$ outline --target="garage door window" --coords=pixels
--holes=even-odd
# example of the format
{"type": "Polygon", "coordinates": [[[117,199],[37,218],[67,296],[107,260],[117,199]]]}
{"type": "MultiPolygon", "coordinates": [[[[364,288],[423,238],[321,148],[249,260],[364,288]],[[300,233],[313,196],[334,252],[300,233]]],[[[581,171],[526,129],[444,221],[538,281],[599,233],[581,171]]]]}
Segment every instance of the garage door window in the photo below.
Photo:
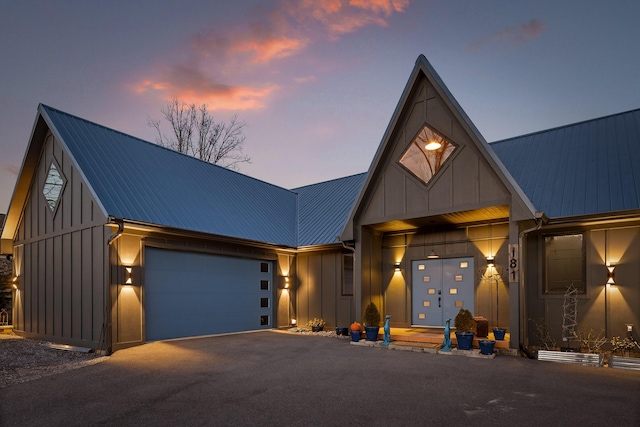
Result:
{"type": "Polygon", "coordinates": [[[260,300],[260,304],[261,308],[268,308],[269,306],[269,298],[261,298],[260,300]]]}
{"type": "Polygon", "coordinates": [[[269,263],[263,262],[261,263],[260,264],[260,271],[264,273],[268,273],[269,271],[269,263]]]}
{"type": "Polygon", "coordinates": [[[260,283],[260,289],[268,291],[269,289],[269,281],[267,280],[261,280],[260,283]]]}
{"type": "Polygon", "coordinates": [[[260,317],[260,325],[263,326],[268,326],[269,324],[269,317],[268,315],[264,315],[260,317]]]}

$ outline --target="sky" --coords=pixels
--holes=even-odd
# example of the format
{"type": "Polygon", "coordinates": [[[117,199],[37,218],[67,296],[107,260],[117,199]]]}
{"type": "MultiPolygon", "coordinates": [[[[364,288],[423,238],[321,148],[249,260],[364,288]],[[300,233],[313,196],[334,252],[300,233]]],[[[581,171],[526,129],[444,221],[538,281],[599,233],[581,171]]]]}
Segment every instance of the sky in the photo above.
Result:
{"type": "Polygon", "coordinates": [[[485,139],[490,142],[625,111],[640,108],[640,3],[636,0],[467,1],[455,0],[204,0],[168,1],[0,0],[0,213],[7,212],[40,103],[152,142],[156,140],[155,130],[148,125],[149,119],[161,119],[161,110],[172,97],[195,104],[206,103],[217,121],[226,122],[235,114],[246,123],[244,152],[252,161],[239,167],[241,173],[288,189],[367,171],[419,55],[424,54],[485,139]]]}

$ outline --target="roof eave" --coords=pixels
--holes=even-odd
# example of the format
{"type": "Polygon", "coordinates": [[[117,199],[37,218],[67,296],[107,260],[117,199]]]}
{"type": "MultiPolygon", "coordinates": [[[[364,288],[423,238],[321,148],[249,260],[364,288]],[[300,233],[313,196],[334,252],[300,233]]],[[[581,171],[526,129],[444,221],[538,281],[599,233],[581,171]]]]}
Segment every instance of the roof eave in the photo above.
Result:
{"type": "Polygon", "coordinates": [[[44,139],[48,126],[44,118],[42,117],[40,108],[39,108],[30,134],[28,146],[22,161],[7,212],[4,225],[1,236],[2,243],[1,250],[2,254],[6,254],[5,241],[13,241],[23,208],[24,208],[32,181],[33,176],[36,169],[40,153],[44,144],[44,139]]]}

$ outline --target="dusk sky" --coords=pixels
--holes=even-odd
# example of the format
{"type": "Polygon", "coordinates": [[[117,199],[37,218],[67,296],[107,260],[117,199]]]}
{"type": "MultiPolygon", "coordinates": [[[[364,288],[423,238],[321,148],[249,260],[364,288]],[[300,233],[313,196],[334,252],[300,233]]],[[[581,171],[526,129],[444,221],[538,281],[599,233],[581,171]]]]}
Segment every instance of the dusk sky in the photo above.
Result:
{"type": "Polygon", "coordinates": [[[253,163],[240,165],[240,172],[286,189],[367,171],[419,54],[424,54],[488,142],[494,141],[640,107],[640,0],[462,1],[373,0],[97,1],[60,1],[0,0],[0,213],[6,213],[40,103],[153,142],[156,132],[148,126],[148,118],[159,119],[165,102],[175,96],[187,102],[206,103],[218,121],[226,121],[235,113],[247,123],[245,151],[253,163]]]}

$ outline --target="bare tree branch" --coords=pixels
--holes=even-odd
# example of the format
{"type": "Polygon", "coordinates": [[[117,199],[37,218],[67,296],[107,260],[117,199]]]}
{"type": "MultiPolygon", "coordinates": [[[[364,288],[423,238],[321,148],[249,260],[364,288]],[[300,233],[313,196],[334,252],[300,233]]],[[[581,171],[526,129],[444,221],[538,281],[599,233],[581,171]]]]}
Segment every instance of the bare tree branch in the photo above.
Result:
{"type": "Polygon", "coordinates": [[[246,123],[239,120],[236,113],[228,123],[216,122],[205,103],[198,107],[194,104],[189,104],[174,98],[160,111],[171,128],[171,136],[167,137],[162,131],[160,120],[148,119],[148,125],[156,130],[157,134],[156,143],[163,146],[199,159],[231,169],[237,169],[240,163],[250,163],[250,158],[242,153],[245,140],[244,130],[246,123]]]}

